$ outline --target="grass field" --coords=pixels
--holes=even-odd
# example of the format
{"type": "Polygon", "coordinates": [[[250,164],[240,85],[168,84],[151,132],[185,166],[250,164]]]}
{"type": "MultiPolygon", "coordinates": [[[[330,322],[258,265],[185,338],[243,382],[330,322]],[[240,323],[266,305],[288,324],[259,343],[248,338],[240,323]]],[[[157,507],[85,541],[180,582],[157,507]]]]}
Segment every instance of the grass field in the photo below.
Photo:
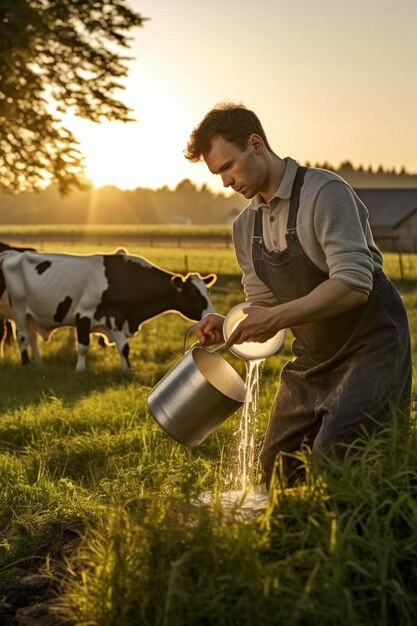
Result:
{"type": "Polygon", "coordinates": [[[41,249],[52,244],[57,249],[63,245],[75,246],[79,249],[80,243],[91,250],[91,246],[107,246],[118,245],[122,240],[126,244],[146,246],[185,247],[189,246],[204,247],[232,247],[231,224],[195,225],[178,225],[164,224],[156,225],[110,224],[64,225],[0,225],[0,241],[11,242],[15,245],[28,245],[41,249]]]}
{"type": "MultiPolygon", "coordinates": [[[[75,374],[74,332],[62,330],[41,346],[45,363],[42,368],[22,368],[16,346],[8,346],[0,370],[0,624],[10,624],[17,609],[10,590],[32,572],[41,573],[48,582],[47,591],[32,592],[30,604],[41,602],[46,616],[81,626],[301,625],[415,625],[417,612],[417,432],[400,421],[374,439],[358,442],[343,464],[330,459],[322,473],[311,473],[307,462],[306,484],[288,489],[280,478],[271,490],[267,508],[251,518],[242,519],[237,511],[224,511],[216,498],[211,506],[196,506],[192,501],[202,492],[224,490],[235,467],[239,413],[231,418],[198,448],[186,448],[168,438],[149,415],[145,400],[150,389],[182,355],[184,335],[192,324],[176,314],[166,314],[148,322],[131,342],[132,373],[121,373],[116,348],[103,349],[93,341],[85,374],[75,374]]],[[[159,265],[175,271],[217,272],[220,278],[212,290],[212,301],[222,315],[243,299],[238,268],[231,250],[129,248],[132,253],[140,253],[159,265]]],[[[386,267],[407,303],[413,334],[413,354],[417,355],[417,256],[407,255],[401,272],[397,255],[386,255],[386,267]]],[[[260,391],[257,444],[261,443],[281,367],[290,356],[290,339],[288,335],[282,351],[265,362],[260,391]]],[[[232,357],[227,357],[243,376],[245,364],[232,357]]],[[[87,245],[70,251],[89,252],[87,245]]],[[[56,250],[52,242],[44,249],[56,250]]]]}

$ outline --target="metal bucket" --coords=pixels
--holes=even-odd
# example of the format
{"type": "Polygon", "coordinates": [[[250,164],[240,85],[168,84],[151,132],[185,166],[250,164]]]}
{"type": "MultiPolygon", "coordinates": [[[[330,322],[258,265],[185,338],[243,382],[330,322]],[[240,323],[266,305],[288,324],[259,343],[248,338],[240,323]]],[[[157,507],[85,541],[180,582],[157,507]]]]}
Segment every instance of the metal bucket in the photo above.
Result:
{"type": "Polygon", "coordinates": [[[154,418],[167,434],[180,443],[190,446],[198,446],[220,425],[243,405],[245,396],[245,383],[233,367],[218,353],[208,351],[200,344],[195,344],[154,387],[149,394],[147,401],[149,410],[154,418]]]}

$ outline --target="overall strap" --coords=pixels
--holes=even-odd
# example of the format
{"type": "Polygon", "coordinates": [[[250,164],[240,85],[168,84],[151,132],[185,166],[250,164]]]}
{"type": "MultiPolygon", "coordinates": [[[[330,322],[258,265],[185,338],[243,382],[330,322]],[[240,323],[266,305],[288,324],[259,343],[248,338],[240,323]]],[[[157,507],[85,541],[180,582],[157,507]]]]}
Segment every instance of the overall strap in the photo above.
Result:
{"type": "Polygon", "coordinates": [[[258,243],[262,244],[263,234],[263,225],[262,223],[263,213],[261,208],[256,211],[255,216],[254,229],[252,239],[252,243],[258,243]]]}
{"type": "Polygon", "coordinates": [[[296,229],[296,222],[300,199],[301,190],[304,180],[305,173],[307,172],[308,168],[299,166],[296,173],[291,194],[289,211],[287,225],[287,229],[286,233],[290,233],[294,234],[296,229]]]}

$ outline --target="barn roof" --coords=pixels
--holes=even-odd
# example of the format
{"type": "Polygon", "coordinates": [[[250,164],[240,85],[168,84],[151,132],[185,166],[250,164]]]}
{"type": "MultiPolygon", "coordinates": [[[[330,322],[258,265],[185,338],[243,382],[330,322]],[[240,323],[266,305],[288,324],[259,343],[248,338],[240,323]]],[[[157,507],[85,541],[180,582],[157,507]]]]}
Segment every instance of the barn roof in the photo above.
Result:
{"type": "Polygon", "coordinates": [[[355,188],[355,192],[368,208],[370,225],[374,227],[387,227],[396,228],[413,214],[417,211],[417,188],[401,189],[403,188],[355,188]]]}

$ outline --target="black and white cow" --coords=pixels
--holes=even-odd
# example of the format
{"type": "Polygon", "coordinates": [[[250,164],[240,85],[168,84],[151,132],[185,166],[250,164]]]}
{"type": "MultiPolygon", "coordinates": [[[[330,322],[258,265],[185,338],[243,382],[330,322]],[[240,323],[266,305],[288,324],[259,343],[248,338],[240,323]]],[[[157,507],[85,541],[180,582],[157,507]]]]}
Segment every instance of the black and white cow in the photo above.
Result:
{"type": "Polygon", "coordinates": [[[77,331],[78,353],[77,370],[84,369],[90,333],[102,333],[111,342],[116,343],[124,370],[130,367],[128,338],[135,333],[143,322],[163,312],[175,311],[192,320],[200,320],[206,313],[214,311],[208,296],[208,288],[217,280],[214,274],[203,277],[196,273],[190,273],[184,276],[159,268],[142,257],[130,255],[124,251],[112,254],[77,255],[6,251],[0,254],[1,270],[9,296],[14,320],[16,325],[23,364],[29,363],[28,346],[31,328],[35,328],[47,341],[52,331],[60,327],[75,326],[77,331]]]}
{"type": "MultiPolygon", "coordinates": [[[[3,277],[0,273],[0,357],[2,358],[4,354],[4,345],[6,341],[11,341],[14,337],[14,333],[13,314],[11,310],[10,304],[3,277]]],[[[35,251],[32,247],[21,247],[11,246],[4,242],[0,242],[0,253],[6,251],[15,251],[19,252],[28,251],[35,251]]],[[[30,336],[30,342],[32,349],[32,353],[33,357],[36,362],[40,361],[40,356],[37,345],[36,336],[34,329],[30,336]]]]}

